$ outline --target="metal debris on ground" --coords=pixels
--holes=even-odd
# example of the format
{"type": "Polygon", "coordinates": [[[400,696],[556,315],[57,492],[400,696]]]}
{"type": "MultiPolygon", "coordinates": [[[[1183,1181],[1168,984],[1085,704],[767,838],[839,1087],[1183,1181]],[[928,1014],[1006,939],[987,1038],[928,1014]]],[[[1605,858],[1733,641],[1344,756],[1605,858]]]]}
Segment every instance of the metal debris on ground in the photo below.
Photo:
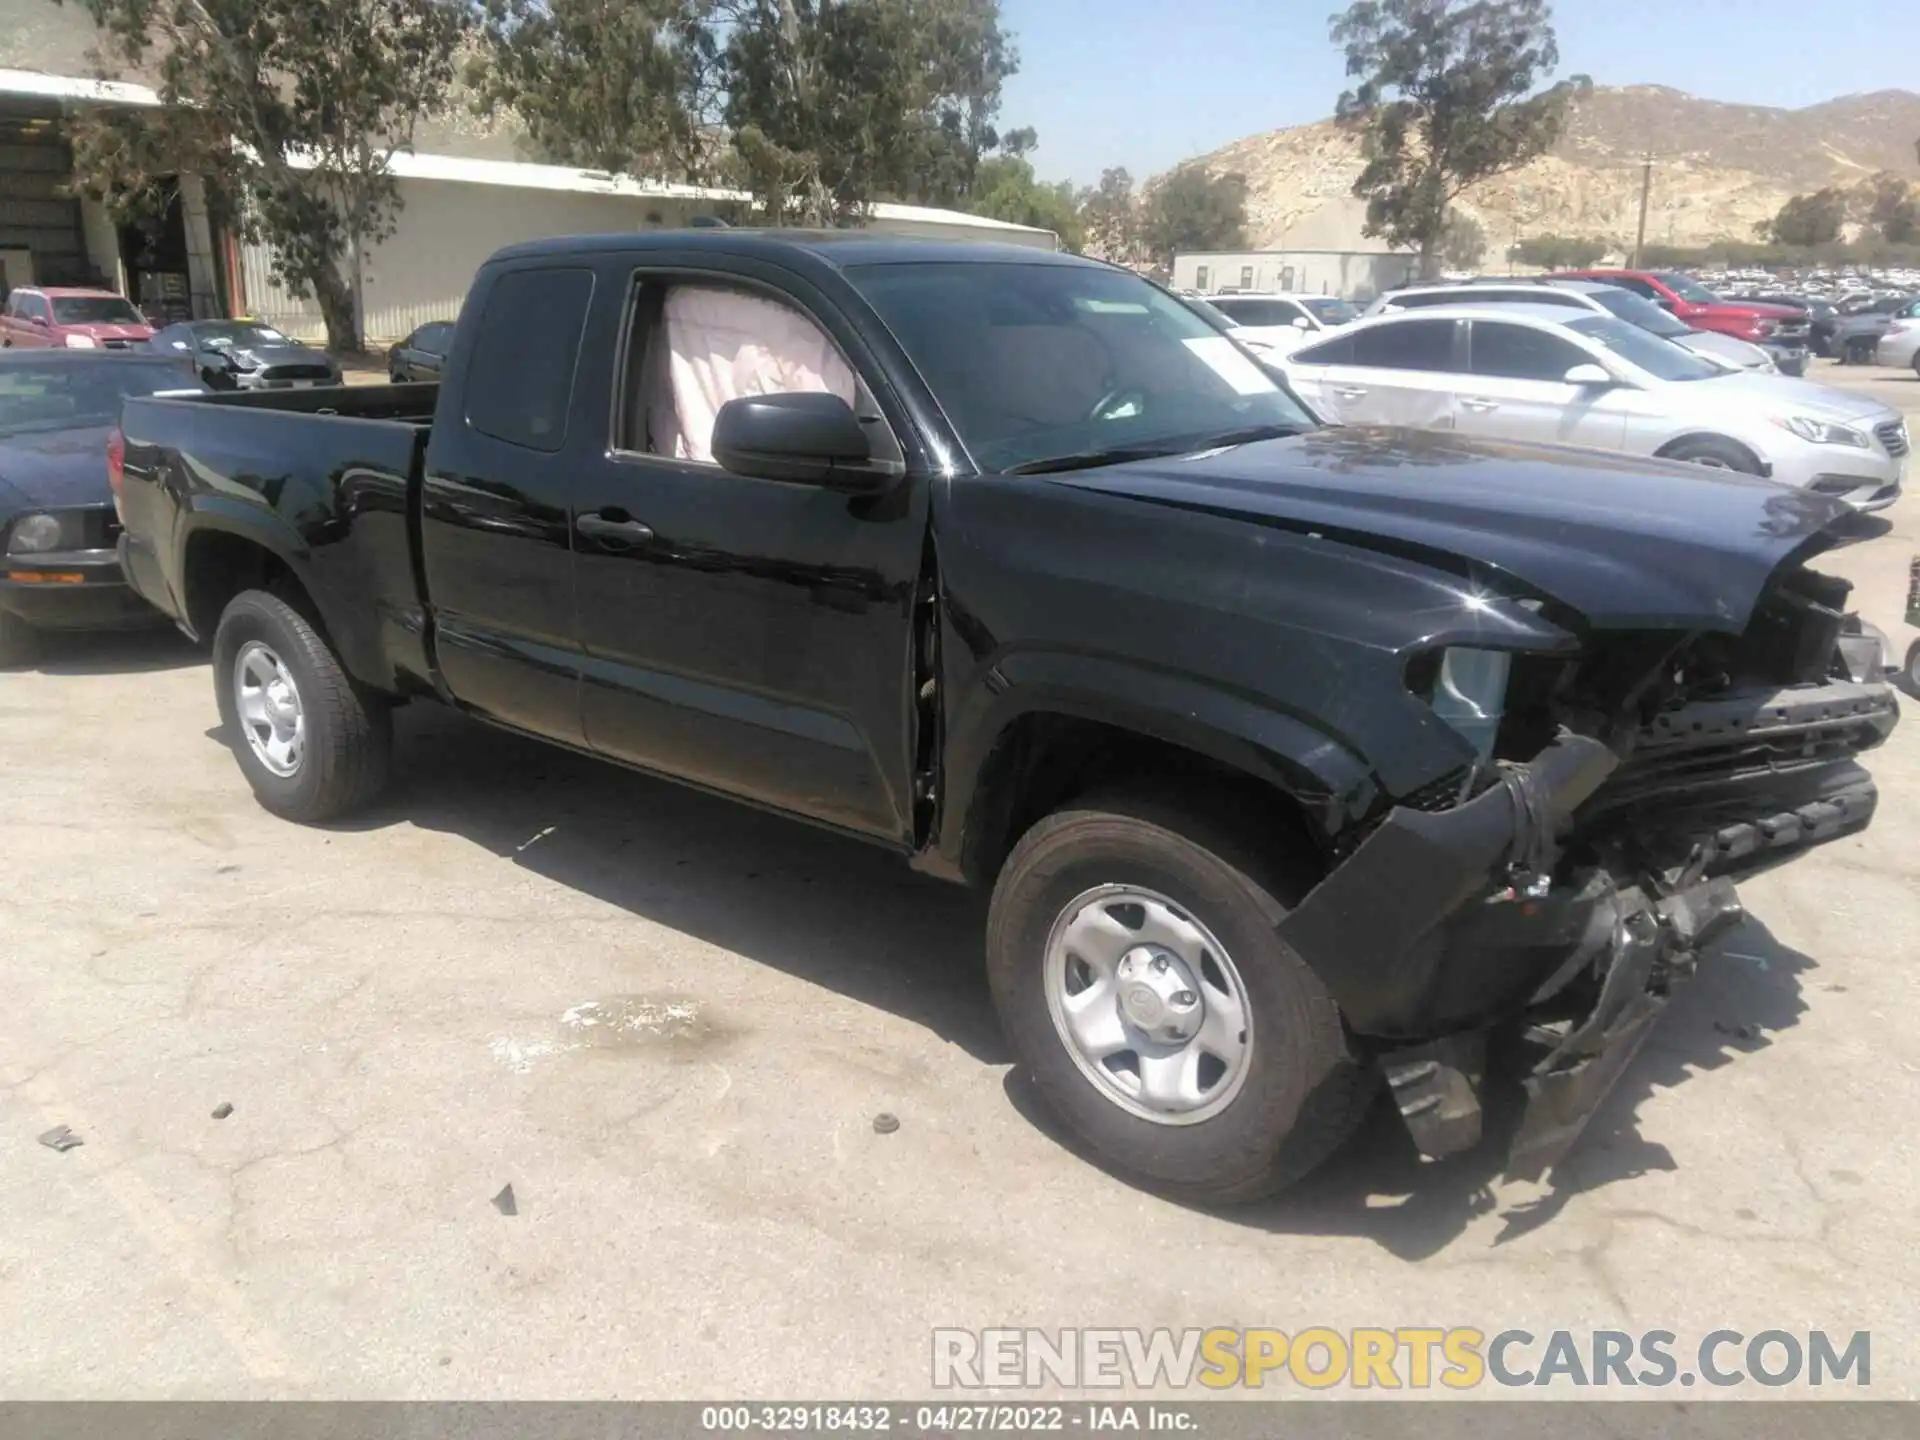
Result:
{"type": "Polygon", "coordinates": [[[1749,1024],[1730,1025],[1716,1021],[1713,1028],[1720,1033],[1744,1041],[1751,1041],[1759,1038],[1759,1027],[1749,1024]]]}
{"type": "Polygon", "coordinates": [[[518,1212],[513,1186],[509,1182],[498,1194],[493,1197],[491,1202],[500,1213],[505,1216],[516,1216],[518,1212]]]}
{"type": "Polygon", "coordinates": [[[211,1111],[212,1118],[216,1120],[222,1120],[229,1117],[233,1113],[234,1107],[230,1102],[222,1102],[211,1111]]]}
{"type": "Polygon", "coordinates": [[[900,1127],[900,1122],[897,1116],[889,1112],[882,1112],[875,1115],[872,1122],[872,1126],[875,1132],[881,1134],[890,1134],[896,1132],[900,1127]]]}
{"type": "Polygon", "coordinates": [[[66,1125],[59,1125],[38,1136],[39,1143],[58,1152],[64,1152],[83,1145],[84,1141],[66,1125]]]}

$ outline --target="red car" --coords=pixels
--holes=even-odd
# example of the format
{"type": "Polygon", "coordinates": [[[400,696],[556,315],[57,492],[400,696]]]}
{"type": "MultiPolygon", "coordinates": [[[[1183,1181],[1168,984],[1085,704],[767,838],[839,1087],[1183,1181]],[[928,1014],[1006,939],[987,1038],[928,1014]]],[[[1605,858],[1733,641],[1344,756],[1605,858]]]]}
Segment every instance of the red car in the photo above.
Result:
{"type": "Polygon", "coordinates": [[[1761,302],[1724,300],[1689,277],[1675,272],[1655,272],[1618,269],[1597,269],[1567,272],[1557,277],[1617,285],[1653,301],[1696,330],[1720,332],[1760,346],[1770,352],[1780,373],[1793,376],[1804,374],[1808,361],[1811,321],[1806,310],[1761,302]]]}
{"type": "Polygon", "coordinates": [[[140,312],[124,297],[106,290],[20,286],[10,292],[0,319],[0,348],[145,349],[154,332],[140,312]]]}

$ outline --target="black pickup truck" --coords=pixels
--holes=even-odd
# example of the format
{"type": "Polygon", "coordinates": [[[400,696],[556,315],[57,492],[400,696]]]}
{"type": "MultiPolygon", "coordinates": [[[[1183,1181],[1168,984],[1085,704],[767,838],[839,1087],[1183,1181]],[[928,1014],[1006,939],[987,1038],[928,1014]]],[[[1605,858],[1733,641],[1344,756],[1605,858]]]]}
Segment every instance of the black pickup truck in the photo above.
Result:
{"type": "Polygon", "coordinates": [[[439,384],[129,401],[118,484],[125,568],[143,595],[212,647],[216,699],[241,770],[269,810],[320,823],[370,802],[388,778],[392,706],[432,698],[491,722],[877,842],[939,877],[993,889],[985,945],[992,992],[1019,1064],[1087,1148],[1150,1185],[1212,1202],[1267,1194],[1328,1156],[1384,1081],[1426,1154],[1477,1144],[1486,1085],[1519,1078],[1531,1093],[1513,1168],[1534,1175],[1560,1155],[1710,940],[1741,915],[1731,881],[1868,824],[1877,793],[1858,761],[1896,722],[1876,643],[1845,615],[1846,586],[1805,567],[1847,522],[1843,504],[1757,479],[1576,450],[1469,445],[1443,434],[1326,429],[1226,336],[1142,278],[1077,257],[876,237],[715,230],[554,240],[503,250],[477,276],[439,384]]]}

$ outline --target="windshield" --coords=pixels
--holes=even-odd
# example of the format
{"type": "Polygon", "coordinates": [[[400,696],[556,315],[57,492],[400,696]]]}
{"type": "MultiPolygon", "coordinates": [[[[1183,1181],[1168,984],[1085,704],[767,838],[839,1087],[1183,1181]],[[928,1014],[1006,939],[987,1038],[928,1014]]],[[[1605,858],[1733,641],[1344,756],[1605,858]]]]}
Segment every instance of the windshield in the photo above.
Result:
{"type": "Polygon", "coordinates": [[[1629,322],[1607,316],[1588,315],[1567,322],[1567,328],[1603,346],[1621,359],[1660,380],[1679,382],[1702,380],[1725,374],[1724,370],[1669,341],[1653,335],[1629,322]]]}
{"type": "Polygon", "coordinates": [[[56,323],[76,325],[101,324],[128,325],[146,325],[146,319],[127,300],[116,296],[83,296],[79,297],[53,297],[51,301],[53,318],[56,323]]]}
{"type": "Polygon", "coordinates": [[[1657,336],[1673,337],[1692,333],[1692,329],[1655,303],[1624,289],[1606,287],[1592,293],[1590,297],[1617,317],[1657,336]]]}
{"type": "Polygon", "coordinates": [[[1660,273],[1654,277],[1681,298],[1693,304],[1718,304],[1718,296],[1687,276],[1675,273],[1660,273]]]}
{"type": "Polygon", "coordinates": [[[1345,324],[1359,317],[1360,311],[1348,301],[1335,297],[1311,297],[1300,301],[1323,325],[1332,326],[1345,324]]]}
{"type": "Polygon", "coordinates": [[[196,325],[192,332],[200,345],[215,350],[240,346],[283,346],[291,343],[284,334],[268,326],[238,322],[222,322],[196,325]]]}
{"type": "Polygon", "coordinates": [[[8,364],[0,367],[0,438],[39,431],[104,427],[118,423],[122,400],[128,396],[144,396],[167,390],[202,389],[177,361],[134,361],[109,358],[81,363],[8,364]]]}
{"type": "Polygon", "coordinates": [[[1309,412],[1241,349],[1181,301],[1129,272],[1080,264],[932,262],[851,266],[844,272],[891,330],[945,411],[977,465],[993,472],[1195,451],[1253,431],[1291,433],[1317,427],[1309,412]]]}

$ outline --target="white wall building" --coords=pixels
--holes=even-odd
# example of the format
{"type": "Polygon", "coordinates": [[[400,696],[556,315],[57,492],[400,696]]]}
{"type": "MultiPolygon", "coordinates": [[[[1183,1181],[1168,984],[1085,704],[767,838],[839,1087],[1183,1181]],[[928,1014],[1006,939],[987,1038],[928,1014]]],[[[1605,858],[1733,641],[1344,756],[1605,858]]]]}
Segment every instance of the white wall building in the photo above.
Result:
{"type": "MultiPolygon", "coordinates": [[[[724,204],[749,201],[739,192],[637,180],[567,167],[522,162],[401,153],[391,161],[404,204],[394,236],[364,249],[361,268],[363,331],[371,343],[401,338],[423,323],[454,318],[476,271],[492,253],[509,244],[567,234],[615,233],[682,226],[724,204]]],[[[1054,250],[1058,241],[1053,232],[958,212],[907,205],[876,204],[869,227],[895,233],[965,240],[990,240],[1054,250]]],[[[272,279],[271,257],[263,246],[241,245],[234,308],[306,338],[325,332],[317,303],[294,299],[272,279]]]]}
{"type": "Polygon", "coordinates": [[[1385,290],[1411,282],[1417,271],[1418,259],[1413,254],[1378,251],[1285,249],[1269,251],[1195,252],[1174,257],[1172,286],[1211,295],[1230,291],[1286,291],[1336,296],[1359,302],[1370,301],[1385,290]]]}

